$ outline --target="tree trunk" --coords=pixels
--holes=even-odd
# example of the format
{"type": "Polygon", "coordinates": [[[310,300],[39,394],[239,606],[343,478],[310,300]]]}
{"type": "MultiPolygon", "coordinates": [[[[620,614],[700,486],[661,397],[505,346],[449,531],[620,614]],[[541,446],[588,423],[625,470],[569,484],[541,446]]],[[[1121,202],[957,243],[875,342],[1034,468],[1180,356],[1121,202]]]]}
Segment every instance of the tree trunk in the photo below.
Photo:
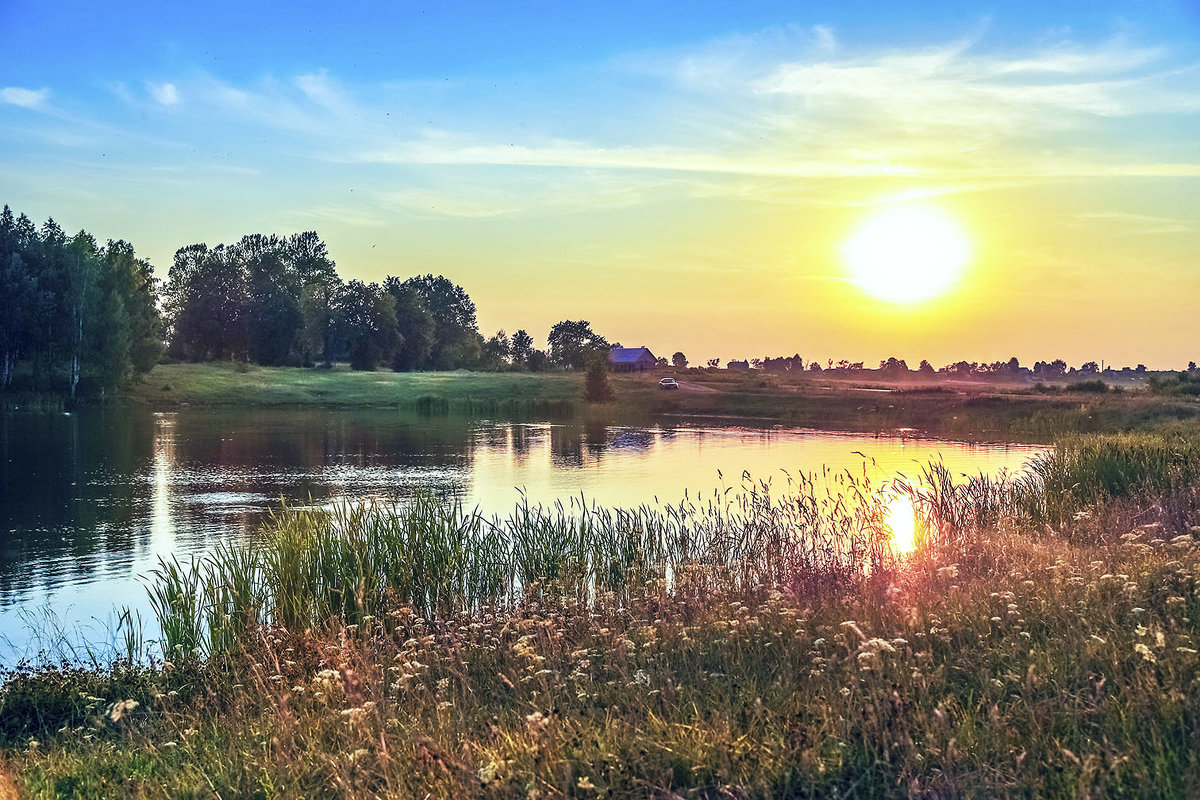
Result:
{"type": "Polygon", "coordinates": [[[332,331],[332,315],[329,288],[325,287],[325,310],[323,324],[323,352],[324,364],[326,368],[332,367],[331,347],[332,331]]]}
{"type": "Polygon", "coordinates": [[[73,400],[75,396],[77,385],[79,381],[81,368],[81,358],[83,326],[83,313],[82,302],[77,308],[77,317],[74,335],[73,350],[71,364],[70,387],[70,395],[73,400]]]}

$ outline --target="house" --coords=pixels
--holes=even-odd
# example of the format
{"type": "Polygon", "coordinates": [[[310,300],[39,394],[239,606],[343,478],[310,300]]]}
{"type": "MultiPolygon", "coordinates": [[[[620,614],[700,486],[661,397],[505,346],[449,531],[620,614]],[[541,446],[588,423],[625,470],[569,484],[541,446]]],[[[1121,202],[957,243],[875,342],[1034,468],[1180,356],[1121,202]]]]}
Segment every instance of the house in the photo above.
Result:
{"type": "Polygon", "coordinates": [[[609,359],[613,372],[641,372],[654,369],[657,365],[657,359],[647,347],[629,348],[613,346],[610,351],[609,359]]]}
{"type": "Polygon", "coordinates": [[[734,360],[727,362],[726,369],[731,370],[748,370],[750,366],[749,362],[745,360],[734,360]]]}

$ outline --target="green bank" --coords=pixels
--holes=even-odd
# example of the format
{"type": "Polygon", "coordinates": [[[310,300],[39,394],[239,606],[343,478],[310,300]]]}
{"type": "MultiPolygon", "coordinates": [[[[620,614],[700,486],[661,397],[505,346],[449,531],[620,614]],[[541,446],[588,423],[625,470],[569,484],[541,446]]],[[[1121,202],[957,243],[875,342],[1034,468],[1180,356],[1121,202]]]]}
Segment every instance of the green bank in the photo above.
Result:
{"type": "Polygon", "coordinates": [[[888,433],[900,428],[970,438],[1049,440],[1061,434],[1173,429],[1191,424],[1200,414],[1200,403],[1190,396],[1169,396],[1140,391],[1101,392],[1037,391],[1030,387],[947,382],[918,385],[875,383],[784,377],[763,373],[690,370],[677,373],[680,389],[665,392],[658,386],[659,374],[612,375],[615,400],[602,404],[584,402],[582,374],[571,372],[357,372],[341,366],[332,369],[276,368],[216,363],[159,365],[132,387],[122,402],[168,409],[183,406],[394,408],[427,412],[546,417],[581,415],[632,421],[692,419],[731,423],[752,421],[821,428],[888,433]]]}

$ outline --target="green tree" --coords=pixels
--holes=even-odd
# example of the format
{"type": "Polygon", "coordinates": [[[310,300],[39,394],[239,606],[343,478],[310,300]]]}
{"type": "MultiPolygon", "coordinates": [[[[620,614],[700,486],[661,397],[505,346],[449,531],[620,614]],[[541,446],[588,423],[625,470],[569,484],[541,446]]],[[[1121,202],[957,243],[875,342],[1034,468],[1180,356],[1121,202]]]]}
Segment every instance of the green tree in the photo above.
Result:
{"type": "Polygon", "coordinates": [[[616,396],[610,380],[610,367],[607,353],[594,349],[587,357],[585,377],[584,396],[588,402],[597,403],[606,403],[612,401],[616,396]]]}
{"type": "Polygon", "coordinates": [[[333,334],[333,310],[334,300],[343,286],[325,244],[313,230],[289,236],[285,245],[289,259],[300,281],[299,307],[300,311],[299,361],[307,366],[319,358],[323,359],[326,366],[332,366],[333,334]]]}
{"type": "Polygon", "coordinates": [[[338,299],[335,315],[335,324],[349,358],[352,370],[374,371],[382,361],[391,361],[398,343],[398,337],[394,298],[377,284],[368,284],[355,280],[350,280],[338,299]]]}
{"type": "Polygon", "coordinates": [[[232,268],[245,271],[246,301],[246,331],[248,356],[256,363],[266,365],[286,364],[298,349],[303,322],[300,299],[301,291],[301,277],[294,264],[285,240],[273,235],[247,235],[231,248],[230,259],[232,268]]]}
{"type": "Polygon", "coordinates": [[[519,369],[528,369],[530,356],[533,351],[533,338],[523,329],[518,329],[512,336],[510,342],[510,356],[512,364],[519,369]]]}
{"type": "Polygon", "coordinates": [[[227,246],[219,245],[211,249],[205,244],[195,244],[177,250],[169,273],[166,294],[166,304],[170,318],[170,351],[177,356],[193,360],[245,358],[247,351],[247,292],[245,272],[227,246]]]}
{"type": "Polygon", "coordinates": [[[397,371],[409,371],[429,368],[432,357],[436,334],[436,322],[417,286],[399,278],[389,276],[384,282],[384,288],[394,299],[398,332],[401,340],[391,366],[397,371]]]}
{"type": "Polygon", "coordinates": [[[583,369],[595,353],[602,353],[606,359],[609,346],[607,340],[593,331],[588,320],[565,320],[554,325],[546,338],[551,361],[557,365],[573,369],[583,369]]]}
{"type": "Polygon", "coordinates": [[[688,360],[683,352],[677,350],[672,357],[672,363],[675,368],[680,369],[685,369],[688,364],[688,360]]]}
{"type": "Polygon", "coordinates": [[[484,343],[482,354],[486,366],[491,369],[501,370],[509,366],[511,355],[511,343],[505,331],[501,330],[484,343]]]}
{"type": "Polygon", "coordinates": [[[129,327],[129,361],[132,375],[140,375],[150,371],[160,358],[163,348],[163,321],[157,306],[157,284],[150,262],[137,257],[133,246],[124,240],[108,241],[103,253],[105,279],[120,299],[129,327]]]}
{"type": "Polygon", "coordinates": [[[443,276],[428,274],[407,279],[402,283],[422,300],[433,320],[433,335],[427,365],[437,369],[450,369],[475,366],[481,356],[483,340],[477,329],[476,307],[464,289],[443,276]]]}

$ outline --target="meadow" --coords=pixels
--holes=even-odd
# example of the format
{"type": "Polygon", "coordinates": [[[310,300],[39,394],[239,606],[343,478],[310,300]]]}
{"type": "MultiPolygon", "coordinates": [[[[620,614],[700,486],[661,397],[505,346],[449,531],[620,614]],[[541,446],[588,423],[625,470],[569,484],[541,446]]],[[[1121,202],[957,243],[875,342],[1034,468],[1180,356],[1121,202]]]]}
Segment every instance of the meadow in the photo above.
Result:
{"type": "Polygon", "coordinates": [[[659,373],[611,376],[616,401],[592,405],[583,401],[583,375],[571,372],[354,372],[342,365],[330,370],[207,363],[158,365],[128,391],[120,401],[170,410],[185,406],[391,408],[434,414],[490,415],[511,418],[559,418],[576,416],[642,422],[656,418],[774,421],[796,426],[871,432],[907,428],[950,437],[1045,442],[1065,434],[1175,429],[1200,417],[1200,403],[1192,396],[1159,395],[1140,389],[1099,392],[1049,388],[1041,391],[1028,384],[948,382],[918,383],[707,370],[665,370],[662,374],[679,375],[682,390],[665,393],[658,388],[659,373]]]}
{"type": "Polygon", "coordinates": [[[164,562],[151,586],[163,642],[145,642],[135,624],[123,630],[123,659],[12,669],[0,694],[0,746],[22,792],[31,797],[1040,797],[1183,797],[1200,792],[1200,644],[1200,510],[1197,506],[1200,444],[1188,436],[1144,434],[1065,438],[1018,476],[959,479],[934,465],[916,484],[881,487],[848,472],[745,485],[742,492],[674,505],[621,511],[577,505],[516,508],[508,518],[488,520],[432,495],[399,505],[280,510],[256,549],[226,549],[201,562],[164,562]],[[892,536],[906,512],[918,522],[911,552],[892,536]]]}

